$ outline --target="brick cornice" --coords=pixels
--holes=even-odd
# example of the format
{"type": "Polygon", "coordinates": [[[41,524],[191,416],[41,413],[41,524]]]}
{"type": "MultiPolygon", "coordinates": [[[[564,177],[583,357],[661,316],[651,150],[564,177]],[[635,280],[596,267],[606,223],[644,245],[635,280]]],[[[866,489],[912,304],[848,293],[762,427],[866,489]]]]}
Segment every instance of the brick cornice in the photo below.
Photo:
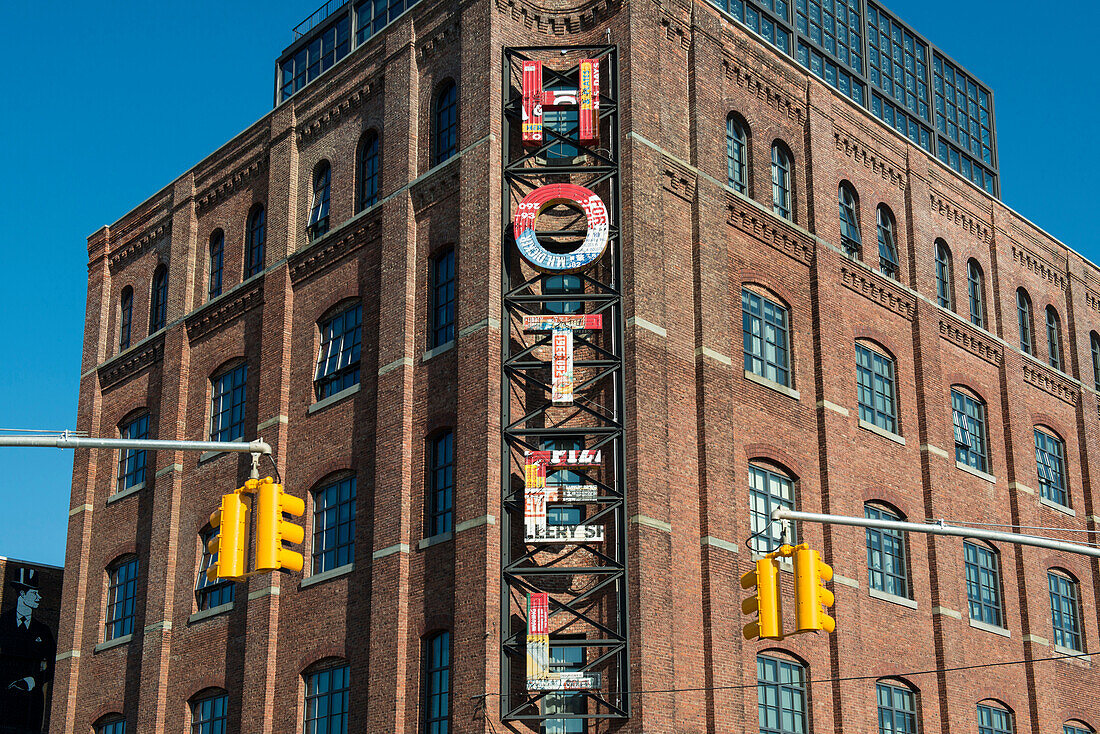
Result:
{"type": "Polygon", "coordinates": [[[885,279],[873,273],[845,263],[841,265],[841,281],[846,287],[873,302],[897,314],[910,321],[914,318],[916,305],[914,299],[901,289],[894,286],[885,279]]]}
{"type": "Polygon", "coordinates": [[[1071,405],[1076,406],[1080,394],[1077,388],[1068,380],[1052,369],[1031,360],[1025,360],[1023,367],[1023,373],[1025,382],[1071,405]]]}
{"type": "Polygon", "coordinates": [[[381,237],[381,212],[358,219],[355,225],[347,228],[328,237],[314,245],[293,255],[289,261],[290,276],[293,283],[297,283],[324,270],[362,248],[367,243],[381,237]]]}
{"type": "Polygon", "coordinates": [[[1067,287],[1067,278],[1065,273],[1061,271],[1053,264],[1032,250],[1013,241],[1012,248],[1013,261],[1025,269],[1034,273],[1065,291],[1067,287]]]}
{"type": "Polygon", "coordinates": [[[992,232],[991,225],[970,212],[945,195],[934,190],[930,190],[930,209],[934,214],[938,214],[952,224],[978,238],[984,243],[988,244],[992,242],[992,232]]]}
{"type": "Polygon", "coordinates": [[[695,198],[697,179],[696,172],[676,161],[667,155],[662,155],[661,162],[661,169],[659,175],[659,183],[664,189],[688,202],[693,202],[695,198]]]}
{"type": "Polygon", "coordinates": [[[1004,356],[1003,349],[992,339],[985,336],[978,330],[959,320],[949,318],[941,315],[939,325],[939,333],[942,338],[968,351],[993,365],[999,366],[1003,362],[1004,356]]]}
{"type": "Polygon", "coordinates": [[[368,99],[380,93],[384,88],[384,75],[379,73],[358,86],[339,100],[327,106],[321,111],[299,124],[296,131],[296,141],[300,147],[305,145],[324,132],[354,110],[358,109],[368,99]]]}
{"type": "Polygon", "coordinates": [[[112,272],[137,257],[162,238],[171,234],[172,222],[170,215],[145,229],[116,248],[112,248],[109,255],[109,266],[112,272]]]}
{"type": "Polygon", "coordinates": [[[267,172],[268,164],[266,151],[262,151],[224,177],[210,185],[206,189],[196,196],[196,211],[201,213],[234,192],[253,179],[263,176],[267,172]]]}
{"type": "Polygon", "coordinates": [[[836,150],[845,155],[858,164],[862,165],[873,173],[889,183],[904,191],[907,185],[905,172],[901,167],[883,159],[873,148],[867,145],[846,130],[834,127],[834,137],[836,150]]]}
{"type": "Polygon", "coordinates": [[[806,265],[813,262],[815,250],[814,242],[794,229],[783,224],[777,217],[768,215],[758,210],[735,194],[727,192],[728,224],[752,236],[788,256],[806,265]]]}
{"type": "Polygon", "coordinates": [[[578,3],[572,8],[554,9],[546,8],[530,0],[496,0],[497,11],[511,16],[512,20],[522,24],[529,29],[542,34],[559,36],[594,29],[615,13],[621,6],[621,0],[594,0],[578,3]]]}
{"type": "Polygon", "coordinates": [[[459,178],[459,166],[461,161],[453,158],[450,164],[418,182],[410,187],[410,195],[414,209],[420,211],[458,192],[459,178]]]}
{"type": "Polygon", "coordinates": [[[723,65],[726,78],[736,83],[752,95],[765,102],[768,107],[775,109],[800,125],[804,123],[805,114],[802,104],[794,101],[792,96],[765,81],[751,69],[747,69],[731,51],[727,50],[724,55],[723,65]]]}
{"type": "Polygon", "coordinates": [[[253,308],[263,303],[263,278],[261,277],[239,292],[229,294],[206,305],[187,318],[186,324],[189,340],[194,341],[232,321],[253,308]]]}
{"type": "Polygon", "coordinates": [[[101,390],[123,381],[161,360],[163,356],[163,333],[160,336],[132,350],[128,351],[105,363],[98,368],[98,372],[101,390]]]}

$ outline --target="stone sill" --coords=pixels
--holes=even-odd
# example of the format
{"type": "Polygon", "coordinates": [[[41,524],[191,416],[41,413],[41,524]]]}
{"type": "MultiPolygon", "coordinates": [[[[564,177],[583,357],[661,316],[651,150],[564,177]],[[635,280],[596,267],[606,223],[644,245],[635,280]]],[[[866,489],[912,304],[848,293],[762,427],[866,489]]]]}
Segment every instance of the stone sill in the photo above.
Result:
{"type": "Polygon", "coordinates": [[[996,484],[996,478],[992,475],[977,469],[957,460],[956,461],[956,467],[963,471],[993,484],[996,484]]]}
{"type": "Polygon", "coordinates": [[[455,346],[455,342],[453,339],[426,351],[422,354],[422,362],[426,362],[439,355],[451,350],[455,346]]]}
{"type": "Polygon", "coordinates": [[[800,400],[800,392],[787,386],[781,384],[768,379],[746,369],[744,373],[746,379],[750,381],[792,398],[795,400],[800,400]]]}
{"type": "Polygon", "coordinates": [[[113,648],[128,644],[133,639],[133,634],[131,633],[97,644],[94,649],[94,653],[98,653],[113,648]]]}
{"type": "Polygon", "coordinates": [[[418,542],[417,547],[418,550],[422,550],[432,546],[452,540],[453,534],[450,530],[449,531],[424,538],[418,542]]]}
{"type": "Polygon", "coordinates": [[[999,635],[1007,638],[1011,638],[1011,633],[1008,629],[998,626],[989,624],[973,619],[969,619],[969,625],[973,628],[999,635]]]}
{"type": "Polygon", "coordinates": [[[905,438],[895,433],[880,427],[873,423],[860,419],[859,424],[860,428],[876,434],[885,438],[893,442],[903,446],[905,445],[905,438]]]}
{"type": "Polygon", "coordinates": [[[330,406],[360,391],[360,384],[357,384],[333,394],[310,405],[307,410],[307,414],[312,414],[330,406]]]}
{"type": "Polygon", "coordinates": [[[196,623],[212,617],[227,613],[235,607],[233,601],[227,603],[196,612],[190,615],[188,619],[188,624],[196,623]]]}
{"type": "Polygon", "coordinates": [[[1056,511],[1072,517],[1076,517],[1076,512],[1071,508],[1058,503],[1045,497],[1040,497],[1039,501],[1041,505],[1048,507],[1056,511]]]}
{"type": "Polygon", "coordinates": [[[106,505],[110,505],[134,494],[135,494],[145,488],[145,482],[141,482],[121,491],[115,493],[109,496],[106,500],[106,505]]]}
{"type": "Polygon", "coordinates": [[[313,585],[321,583],[350,574],[354,569],[354,563],[350,563],[319,573],[303,578],[299,585],[299,589],[303,589],[313,585]]]}
{"type": "Polygon", "coordinates": [[[869,588],[869,594],[871,598],[877,599],[909,608],[914,610],[918,608],[917,601],[892,594],[873,588],[869,588]]]}
{"type": "Polygon", "coordinates": [[[1072,657],[1067,658],[1066,661],[1072,663],[1076,662],[1089,664],[1085,667],[1091,667],[1091,656],[1087,653],[1062,646],[1054,643],[1053,648],[1056,653],[1072,657]]]}

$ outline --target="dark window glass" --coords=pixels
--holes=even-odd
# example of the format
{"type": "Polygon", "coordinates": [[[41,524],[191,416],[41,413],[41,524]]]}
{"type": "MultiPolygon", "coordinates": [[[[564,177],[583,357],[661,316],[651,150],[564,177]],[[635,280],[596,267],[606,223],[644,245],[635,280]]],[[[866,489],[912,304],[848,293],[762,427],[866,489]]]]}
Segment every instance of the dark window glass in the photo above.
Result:
{"type": "MultiPolygon", "coordinates": [[[[573,525],[580,524],[584,519],[585,515],[584,506],[572,506],[554,505],[547,508],[547,525],[573,525]]],[[[545,483],[548,488],[585,484],[586,480],[578,472],[563,468],[547,472],[545,483]]],[[[576,437],[542,441],[541,449],[546,451],[563,450],[580,450],[584,448],[584,438],[576,437]]]]}
{"type": "Polygon", "coordinates": [[[989,548],[969,542],[964,542],[964,555],[967,593],[970,619],[998,627],[1004,627],[1001,595],[1001,584],[998,555],[989,548]]]}
{"type": "Polygon", "coordinates": [[[311,673],[306,676],[306,686],[304,726],[304,734],[347,734],[350,682],[350,667],[345,663],[311,673]]]}
{"type": "MultiPolygon", "coordinates": [[[[904,535],[900,531],[868,527],[866,531],[869,577],[869,587],[903,598],[911,598],[907,575],[907,566],[904,535]]],[[[872,505],[865,505],[865,518],[893,521],[901,521],[899,516],[883,508],[872,505]]]]}
{"type": "Polygon", "coordinates": [[[120,302],[120,336],[119,341],[120,349],[125,350],[130,346],[131,340],[132,313],[133,299],[133,292],[131,287],[127,286],[122,290],[120,302]]]}
{"type": "Polygon", "coordinates": [[[938,53],[933,53],[934,124],[941,136],[939,156],[945,163],[981,188],[991,191],[993,177],[988,168],[994,166],[994,153],[992,149],[992,109],[990,92],[938,53]]]}
{"type": "Polygon", "coordinates": [[[438,92],[434,107],[434,139],[433,144],[432,165],[440,164],[455,155],[457,151],[457,89],[454,82],[447,82],[438,92]]]}
{"type": "Polygon", "coordinates": [[[1043,431],[1036,429],[1034,433],[1035,437],[1035,448],[1041,496],[1060,505],[1068,507],[1069,503],[1065,467],[1065,446],[1062,440],[1043,431]]]}
{"type": "Polygon", "coordinates": [[[423,703],[425,734],[450,734],[450,632],[444,630],[427,639],[424,644],[425,674],[424,695],[425,699],[423,703]]]}
{"type": "Polygon", "coordinates": [[[217,230],[211,235],[209,253],[209,282],[208,297],[212,299],[221,295],[222,291],[224,248],[224,235],[221,230],[217,230]]]}
{"type": "Polygon", "coordinates": [[[1083,725],[1068,723],[1063,726],[1063,734],[1094,734],[1093,730],[1083,725]]]}
{"type": "Polygon", "coordinates": [[[746,128],[735,116],[730,115],[727,120],[727,163],[728,185],[739,193],[748,194],[748,150],[746,128]]]}
{"type": "Polygon", "coordinates": [[[854,193],[849,186],[843,184],[838,188],[840,232],[841,232],[841,246],[850,257],[860,258],[862,245],[857,213],[857,207],[854,193]]]}
{"type": "MultiPolygon", "coordinates": [[[[579,136],[579,108],[571,105],[566,107],[552,107],[544,106],[543,111],[545,142],[549,145],[544,154],[549,163],[555,163],[568,164],[581,153],[577,146],[566,141],[575,141],[579,136]],[[566,139],[560,141],[554,134],[566,139]]],[[[560,91],[567,91],[567,87],[553,86],[547,88],[547,92],[560,91]]]]}
{"type": "Polygon", "coordinates": [[[130,557],[114,563],[108,570],[108,585],[104,641],[107,641],[132,634],[133,630],[138,569],[138,558],[130,557]]]}
{"type": "Polygon", "coordinates": [[[973,324],[979,327],[985,328],[984,288],[982,271],[976,260],[969,260],[967,266],[968,290],[970,313],[970,319],[973,324]]]}
{"type": "Polygon", "coordinates": [[[355,520],[356,512],[356,477],[350,476],[333,482],[319,489],[314,496],[313,575],[354,563],[355,520]]]}
{"type": "Polygon", "coordinates": [[[759,36],[785,53],[791,54],[791,31],[781,23],[789,23],[790,12],[787,0],[757,0],[746,4],[743,0],[710,0],[713,4],[729,13],[759,36]]]}
{"type": "Polygon", "coordinates": [[[951,390],[956,460],[984,472],[989,471],[986,415],[985,404],[962,392],[954,389],[951,390]]]}
{"type": "Polygon", "coordinates": [[[314,175],[312,200],[307,229],[311,240],[324,235],[329,229],[330,193],[331,185],[331,166],[327,161],[323,161],[318,165],[314,175]]]}
{"type": "Polygon", "coordinates": [[[797,663],[761,655],[757,657],[758,685],[758,710],[760,734],[804,734],[808,731],[806,699],[806,669],[797,663]]]}
{"type": "Polygon", "coordinates": [[[210,440],[217,441],[231,441],[243,437],[244,430],[247,369],[247,364],[243,363],[227,371],[213,379],[210,440]]]}
{"type": "Polygon", "coordinates": [[[160,265],[154,272],[151,297],[150,324],[149,334],[154,333],[165,327],[166,323],[168,294],[167,269],[164,265],[160,265]]]}
{"type": "Polygon", "coordinates": [[[878,117],[927,151],[932,152],[931,120],[929,90],[928,46],[882,9],[869,2],[867,6],[867,26],[868,78],[875,89],[871,96],[871,110],[878,117]]]}
{"type": "Polygon", "coordinates": [[[261,272],[264,268],[265,243],[266,239],[265,209],[261,206],[257,206],[252,212],[249,218],[248,226],[245,279],[261,272]]]}
{"type": "Polygon", "coordinates": [[[772,174],[773,196],[773,210],[777,215],[793,221],[793,213],[791,197],[791,184],[792,168],[790,155],[777,143],[772,145],[772,174]]]}
{"type": "Polygon", "coordinates": [[[782,542],[781,529],[778,523],[772,523],[771,512],[777,507],[793,510],[795,505],[794,500],[794,483],[790,478],[771,470],[751,464],[749,468],[750,492],[750,516],[752,529],[754,536],[749,542],[750,548],[759,553],[767,553],[779,547],[782,542]]]}
{"type": "Polygon", "coordinates": [[[1100,335],[1095,332],[1091,332],[1090,336],[1092,359],[1094,378],[1094,385],[1097,391],[1100,391],[1100,335]]]}
{"type": "Polygon", "coordinates": [[[234,601],[235,583],[231,581],[219,579],[212,582],[207,579],[206,571],[214,566],[218,559],[218,553],[210,553],[209,548],[209,543],[217,534],[213,529],[207,528],[200,535],[200,541],[202,545],[202,556],[198,576],[196,582],[196,602],[200,611],[220,606],[234,601]]]}
{"type": "Polygon", "coordinates": [[[744,369],[781,385],[791,386],[789,347],[789,324],[787,308],[748,289],[742,289],[744,369]]]}
{"type": "Polygon", "coordinates": [[[895,371],[893,359],[857,343],[856,348],[857,376],[857,388],[860,420],[868,422],[898,435],[895,395],[895,371]]]}
{"type": "Polygon", "coordinates": [[[796,0],[796,28],[803,37],[808,37],[816,46],[825,50],[829,55],[858,72],[863,70],[861,47],[862,25],[859,0],[838,0],[834,3],[821,4],[810,0],[796,0]]]}
{"type": "Polygon", "coordinates": [[[126,722],[125,718],[117,715],[113,715],[101,720],[95,727],[95,734],[126,734],[126,722]]]}
{"type": "Polygon", "coordinates": [[[880,205],[877,211],[879,252],[880,258],[880,271],[886,276],[896,280],[899,275],[899,264],[896,244],[894,219],[885,206],[880,205]]]}
{"type": "Polygon", "coordinates": [[[1054,644],[1077,651],[1083,651],[1081,632],[1078,585],[1071,579],[1059,573],[1048,572],[1048,578],[1052,612],[1054,644]]]}
{"type": "Polygon", "coordinates": [[[357,169],[357,211],[362,211],[376,204],[378,200],[380,187],[379,150],[379,137],[373,132],[368,132],[364,137],[358,150],[357,169]]]}
{"type": "Polygon", "coordinates": [[[1032,306],[1031,301],[1027,293],[1022,287],[1017,290],[1017,300],[1018,322],[1021,350],[1028,354],[1035,355],[1035,348],[1032,324],[1032,306]]]}
{"type": "Polygon", "coordinates": [[[430,334],[430,347],[440,346],[454,340],[455,300],[455,252],[452,248],[434,258],[432,262],[432,320],[430,334]]]}
{"type": "Polygon", "coordinates": [[[947,309],[954,310],[953,286],[953,277],[951,257],[949,250],[941,241],[937,241],[935,247],[935,270],[938,305],[947,309]]]}
{"type": "Polygon", "coordinates": [[[884,683],[877,683],[876,688],[877,695],[879,730],[880,734],[917,734],[916,697],[912,690],[896,685],[884,683]]]}
{"type": "Polygon", "coordinates": [[[407,9],[413,6],[418,0],[364,0],[356,5],[355,13],[356,17],[356,46],[360,45],[395,19],[407,9]]]}
{"type": "MultiPolygon", "coordinates": [[[[578,275],[553,275],[542,277],[542,292],[544,296],[572,294],[585,292],[582,278],[578,275]]],[[[583,305],[581,301],[555,301],[544,302],[543,308],[546,312],[554,314],[569,314],[581,312],[583,305]]]]}
{"type": "MultiPolygon", "coordinates": [[[[541,698],[540,705],[542,714],[586,714],[586,699],[584,694],[572,693],[551,693],[541,698]]],[[[584,665],[584,648],[579,646],[551,645],[550,650],[549,668],[551,672],[573,672],[582,670],[584,665]]],[[[541,734],[586,734],[588,730],[586,719],[564,718],[562,719],[550,719],[542,721],[541,734]]]]}
{"type": "MultiPolygon", "coordinates": [[[[858,76],[851,73],[840,64],[836,63],[830,55],[822,53],[808,44],[804,39],[800,39],[797,45],[797,60],[806,68],[860,105],[864,105],[865,93],[865,86],[858,76]]],[[[812,7],[819,7],[815,2],[812,7]]],[[[845,1],[839,0],[838,5],[845,1]]]]}
{"type": "MultiPolygon", "coordinates": [[[[142,449],[120,449],[117,482],[117,492],[141,485],[145,482],[146,464],[146,451],[142,449]]],[[[149,414],[145,413],[120,426],[120,439],[149,439],[149,414]]]]}
{"type": "Polygon", "coordinates": [[[1014,719],[1012,713],[999,707],[979,703],[977,707],[978,719],[978,734],[1014,734],[1014,719]]]}
{"type": "Polygon", "coordinates": [[[300,50],[292,57],[283,61],[281,65],[281,99],[285,100],[332,66],[349,53],[349,19],[346,14],[300,50]]]}
{"type": "Polygon", "coordinates": [[[1049,364],[1053,367],[1059,370],[1063,370],[1063,365],[1061,345],[1060,322],[1056,311],[1053,306],[1048,306],[1046,310],[1047,318],[1047,330],[1048,346],[1049,364]]]}
{"type": "Polygon", "coordinates": [[[321,323],[320,327],[321,341],[315,379],[315,394],[318,401],[358,384],[360,379],[361,329],[361,304],[356,303],[321,323]]]}
{"type": "Polygon", "coordinates": [[[208,695],[196,700],[191,704],[192,714],[191,734],[225,734],[228,718],[228,694],[221,692],[208,695]]]}
{"type": "Polygon", "coordinates": [[[432,536],[451,531],[454,481],[453,470],[453,431],[447,430],[433,437],[428,443],[428,448],[430,461],[429,470],[428,515],[429,535],[432,536]]]}

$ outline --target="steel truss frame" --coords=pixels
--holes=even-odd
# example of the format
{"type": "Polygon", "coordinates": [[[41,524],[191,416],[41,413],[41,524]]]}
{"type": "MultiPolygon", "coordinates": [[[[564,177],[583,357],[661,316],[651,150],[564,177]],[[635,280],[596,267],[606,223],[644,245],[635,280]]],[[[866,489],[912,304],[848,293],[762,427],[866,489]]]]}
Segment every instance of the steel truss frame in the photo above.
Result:
{"type": "MultiPolygon", "coordinates": [[[[549,719],[621,720],[630,717],[630,691],[624,390],[624,323],[622,287],[617,46],[612,45],[504,47],[502,57],[502,96],[505,120],[502,129],[502,453],[501,720],[534,723],[549,719]],[[609,222],[608,249],[601,260],[584,272],[572,274],[583,282],[583,292],[542,294],[543,276],[521,263],[510,226],[515,207],[530,191],[549,183],[576,183],[599,193],[607,206],[609,222]],[[604,461],[599,469],[574,469],[583,482],[597,486],[597,497],[585,522],[604,524],[606,542],[535,545],[524,544],[524,451],[544,449],[548,441],[581,439],[583,448],[602,450],[604,461]],[[527,691],[523,683],[527,623],[524,600],[528,592],[550,592],[551,629],[584,629],[584,636],[552,639],[554,646],[584,648],[582,670],[603,672],[601,688],[564,694],[585,697],[585,713],[544,713],[540,701],[552,693],[527,691]],[[522,61],[543,60],[544,85],[578,88],[578,59],[595,58],[601,65],[599,107],[600,141],[589,147],[546,124],[542,145],[523,148],[520,138],[522,61]],[[575,401],[570,406],[553,406],[550,400],[548,332],[524,333],[521,318],[526,314],[550,313],[554,304],[581,303],[585,312],[602,314],[603,326],[598,332],[574,332],[575,401]],[[557,143],[566,143],[579,151],[572,161],[553,166],[546,155],[557,143]],[[578,576],[588,582],[586,589],[571,588],[578,576]]],[[[549,248],[554,238],[584,236],[583,215],[547,237],[549,248]]]]}

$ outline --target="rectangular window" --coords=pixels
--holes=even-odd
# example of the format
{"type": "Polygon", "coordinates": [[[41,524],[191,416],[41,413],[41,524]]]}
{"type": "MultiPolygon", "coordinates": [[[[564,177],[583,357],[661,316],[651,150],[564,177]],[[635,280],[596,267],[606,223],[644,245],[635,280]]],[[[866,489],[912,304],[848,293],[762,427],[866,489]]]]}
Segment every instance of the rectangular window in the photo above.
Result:
{"type": "Polygon", "coordinates": [[[395,19],[407,9],[413,6],[418,0],[365,0],[356,5],[356,46],[360,45],[395,19]]]}
{"type": "Polygon", "coordinates": [[[788,313],[786,308],[754,292],[743,288],[742,293],[744,360],[744,369],[784,386],[791,386],[789,347],[788,313]]]}
{"type": "Polygon", "coordinates": [[[1058,573],[1048,572],[1048,578],[1051,604],[1054,639],[1055,644],[1076,651],[1082,651],[1081,626],[1077,584],[1070,579],[1058,573]]]}
{"type": "Polygon", "coordinates": [[[750,515],[753,537],[749,543],[751,548],[758,553],[766,553],[776,549],[782,544],[780,525],[771,521],[771,511],[777,507],[794,510],[794,491],[793,482],[785,476],[761,467],[750,465],[749,470],[750,488],[750,515]]]}
{"type": "Polygon", "coordinates": [[[1069,503],[1065,469],[1065,449],[1062,441],[1036,428],[1034,432],[1035,438],[1035,448],[1041,496],[1060,505],[1068,507],[1069,503]]]}
{"type": "Polygon", "coordinates": [[[998,557],[995,552],[983,546],[964,541],[964,554],[966,582],[970,619],[998,627],[1004,627],[1001,598],[1001,586],[998,557]]]}
{"type": "Polygon", "coordinates": [[[312,673],[306,677],[306,686],[304,728],[304,734],[347,734],[350,684],[350,667],[346,664],[312,673]]]}
{"type": "Polygon", "coordinates": [[[232,441],[243,437],[244,431],[247,365],[243,363],[214,379],[211,408],[211,441],[232,441]]]}
{"type": "Polygon", "coordinates": [[[430,334],[430,347],[436,347],[454,340],[455,300],[455,251],[451,249],[433,259],[432,268],[432,320],[430,334]]]}
{"type": "MultiPolygon", "coordinates": [[[[142,449],[120,449],[117,483],[117,492],[144,484],[146,469],[146,451],[142,449]]],[[[120,427],[120,438],[140,440],[149,439],[149,414],[145,413],[120,427]]]]}
{"type": "Polygon", "coordinates": [[[208,580],[206,572],[215,565],[218,559],[218,553],[210,553],[208,549],[209,543],[217,534],[215,530],[209,529],[199,535],[202,546],[202,555],[195,591],[197,606],[200,611],[230,603],[234,600],[235,582],[219,579],[212,582],[208,580]]]}
{"type": "MultiPolygon", "coordinates": [[[[542,698],[540,705],[543,714],[572,714],[577,715],[586,713],[586,700],[584,694],[551,693],[542,698]]],[[[579,646],[551,645],[549,667],[551,672],[572,672],[582,670],[584,665],[584,648],[579,646]]],[[[586,719],[577,718],[561,718],[542,721],[542,734],[585,734],[588,730],[586,719]]]]}
{"type": "Polygon", "coordinates": [[[349,18],[345,14],[341,19],[321,33],[293,56],[283,61],[281,65],[282,74],[281,99],[285,100],[332,66],[349,53],[349,18]]]}
{"type": "Polygon", "coordinates": [[[315,378],[315,394],[318,401],[358,384],[360,380],[361,324],[361,304],[357,304],[337,314],[320,325],[321,343],[315,378]]]}
{"type": "Polygon", "coordinates": [[[450,734],[450,678],[449,674],[450,664],[450,632],[443,631],[425,641],[424,658],[425,662],[424,691],[425,699],[423,708],[424,716],[425,734],[450,734]]]}
{"type": "Polygon", "coordinates": [[[951,389],[956,457],[957,461],[984,472],[989,472],[987,446],[987,434],[984,404],[956,390],[951,389]]]}
{"type": "MultiPolygon", "coordinates": [[[[898,597],[911,598],[908,582],[904,535],[900,531],[867,527],[866,538],[870,587],[898,597]]],[[[865,504],[865,518],[898,521],[898,516],[882,508],[865,504]]]]}
{"type": "Polygon", "coordinates": [[[857,343],[856,347],[857,365],[857,390],[860,419],[895,434],[899,433],[897,425],[895,399],[894,362],[888,357],[857,343]]]}
{"type": "Polygon", "coordinates": [[[799,664],[780,659],[763,656],[757,656],[758,682],[758,709],[760,734],[807,734],[805,669],[799,664]]]}
{"type": "Polygon", "coordinates": [[[356,501],[356,477],[347,477],[322,488],[315,493],[314,500],[313,566],[312,573],[317,574],[354,563],[354,548],[356,501]]]}
{"type": "Polygon", "coordinates": [[[428,446],[430,460],[428,501],[429,509],[428,519],[429,535],[433,536],[452,531],[452,511],[454,480],[453,473],[453,432],[448,430],[431,439],[428,446]]]}
{"type": "Polygon", "coordinates": [[[108,578],[107,600],[104,641],[107,641],[132,634],[133,628],[138,568],[138,559],[134,557],[114,565],[109,571],[108,578]]]}
{"type": "Polygon", "coordinates": [[[879,730],[880,734],[918,734],[917,726],[915,696],[912,690],[894,685],[879,683],[876,686],[878,709],[879,730]]]}

